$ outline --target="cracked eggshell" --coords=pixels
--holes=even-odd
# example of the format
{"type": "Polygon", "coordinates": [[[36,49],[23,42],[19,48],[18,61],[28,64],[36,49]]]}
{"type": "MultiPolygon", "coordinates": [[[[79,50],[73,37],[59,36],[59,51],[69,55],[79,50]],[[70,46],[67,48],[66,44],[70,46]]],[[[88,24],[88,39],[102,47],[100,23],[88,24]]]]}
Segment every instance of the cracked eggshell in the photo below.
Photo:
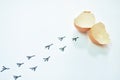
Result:
{"type": "Polygon", "coordinates": [[[90,29],[95,23],[95,19],[94,14],[93,14],[89,11],[83,11],[81,14],[74,19],[74,25],[79,32],[87,32],[89,29],[90,31],[90,29]]]}

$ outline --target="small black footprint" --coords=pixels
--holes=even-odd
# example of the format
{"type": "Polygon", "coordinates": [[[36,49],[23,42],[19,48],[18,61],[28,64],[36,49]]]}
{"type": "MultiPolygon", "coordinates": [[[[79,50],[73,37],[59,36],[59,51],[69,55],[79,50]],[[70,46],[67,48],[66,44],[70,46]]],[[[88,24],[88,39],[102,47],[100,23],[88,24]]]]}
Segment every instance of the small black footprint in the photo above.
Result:
{"type": "Polygon", "coordinates": [[[65,38],[66,38],[64,35],[63,37],[59,37],[57,38],[61,41],[65,38]]]}
{"type": "Polygon", "coordinates": [[[49,51],[50,47],[54,44],[50,44],[44,47],[47,48],[49,51]]]}
{"type": "Polygon", "coordinates": [[[32,69],[30,70],[36,71],[37,67],[36,65],[35,67],[31,67],[28,69],[32,69]]]}
{"type": "Polygon", "coordinates": [[[21,75],[17,76],[18,75],[13,75],[14,80],[16,80],[21,77],[21,75]]]}
{"type": "Polygon", "coordinates": [[[2,66],[2,70],[0,72],[2,72],[6,70],[7,70],[11,69],[4,66],[2,66]]]}
{"type": "Polygon", "coordinates": [[[43,58],[44,62],[48,62],[50,57],[50,56],[46,58],[43,58]]]}
{"type": "Polygon", "coordinates": [[[16,63],[18,67],[20,67],[25,63],[16,63]]]}
{"type": "Polygon", "coordinates": [[[28,60],[29,60],[34,57],[36,56],[34,55],[30,56],[26,56],[28,60]]]}
{"type": "Polygon", "coordinates": [[[80,37],[76,37],[72,38],[72,41],[78,41],[76,40],[80,37]]]}
{"type": "Polygon", "coordinates": [[[64,51],[67,46],[66,46],[59,48],[63,53],[64,51]]]}

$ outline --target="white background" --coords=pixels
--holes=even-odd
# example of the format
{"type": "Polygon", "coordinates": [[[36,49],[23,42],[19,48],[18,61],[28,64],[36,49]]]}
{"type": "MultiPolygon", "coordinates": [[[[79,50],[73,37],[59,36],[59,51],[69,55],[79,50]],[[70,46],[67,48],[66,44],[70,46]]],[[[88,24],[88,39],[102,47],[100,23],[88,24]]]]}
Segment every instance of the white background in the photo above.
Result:
{"type": "Polygon", "coordinates": [[[58,0],[60,1],[54,0],[0,0],[0,64],[1,70],[3,65],[12,69],[0,73],[0,80],[14,80],[13,75],[19,75],[23,76],[18,80],[74,80],[120,80],[120,35],[119,37],[120,31],[120,12],[119,7],[120,0],[58,0]],[[93,44],[88,38],[86,34],[82,34],[77,31],[74,27],[73,22],[74,18],[80,14],[83,10],[89,10],[94,14],[96,18],[96,22],[102,21],[106,25],[106,29],[110,36],[111,42],[112,43],[105,47],[100,47],[93,44]],[[38,66],[36,72],[30,71],[29,67],[37,66],[38,66]],[[43,47],[51,43],[55,44],[48,50],[43,47]],[[51,55],[49,62],[43,62],[43,58],[51,55]],[[64,53],[59,50],[59,48],[65,45],[67,46],[64,53]],[[36,56],[30,60],[27,60],[26,56],[35,54],[36,56]],[[80,36],[77,42],[72,42],[72,37],[80,36]],[[62,42],[56,38],[62,36],[67,36],[62,42]],[[18,68],[16,64],[18,62],[24,62],[25,64],[18,68]]]}

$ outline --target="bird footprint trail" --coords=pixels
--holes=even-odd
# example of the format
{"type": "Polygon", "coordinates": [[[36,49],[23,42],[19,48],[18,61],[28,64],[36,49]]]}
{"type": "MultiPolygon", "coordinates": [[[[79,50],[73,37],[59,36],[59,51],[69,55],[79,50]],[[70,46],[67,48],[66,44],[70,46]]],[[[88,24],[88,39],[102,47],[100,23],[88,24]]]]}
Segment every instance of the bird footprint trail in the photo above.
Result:
{"type": "MultiPolygon", "coordinates": [[[[51,56],[46,57],[42,58],[44,62],[48,62],[50,60],[51,56]]],[[[26,56],[27,60],[31,60],[31,59],[36,57],[36,55],[29,55],[31,56],[26,56]]],[[[10,69],[10,68],[3,66],[2,67],[2,68],[0,72],[3,72],[10,69]]],[[[21,77],[23,76],[20,75],[13,75],[14,80],[16,80],[20,78],[21,77]]],[[[35,70],[39,67],[37,66],[33,66],[35,67],[29,67],[30,70],[35,71],[37,71],[35,70]]],[[[53,47],[53,43],[50,44],[45,46],[45,48],[49,50],[51,47],[52,45],[53,47]]],[[[64,52],[67,46],[62,46],[64,47],[60,47],[59,50],[63,52],[64,52]]],[[[57,36],[58,40],[63,41],[65,37],[66,39],[66,36],[61,36],[63,37],[58,37],[57,36]]],[[[20,62],[22,63],[16,63],[17,66],[20,67],[26,63],[20,62]]],[[[76,42],[79,37],[74,37],[73,36],[72,41],[75,41],[76,42]]]]}

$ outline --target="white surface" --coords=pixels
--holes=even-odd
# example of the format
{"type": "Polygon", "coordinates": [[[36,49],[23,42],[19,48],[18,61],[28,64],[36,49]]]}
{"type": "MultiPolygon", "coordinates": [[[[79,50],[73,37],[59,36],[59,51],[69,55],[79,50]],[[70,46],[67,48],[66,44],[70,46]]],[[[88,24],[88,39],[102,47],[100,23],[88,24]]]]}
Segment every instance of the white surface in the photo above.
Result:
{"type": "Polygon", "coordinates": [[[119,0],[63,0],[58,0],[60,1],[54,0],[0,0],[0,63],[1,69],[3,65],[12,69],[0,73],[0,80],[10,80],[14,79],[12,75],[22,75],[22,77],[18,79],[21,80],[74,80],[120,80],[120,41],[120,36],[119,38],[120,31],[120,27],[119,20],[120,22],[119,0]],[[97,22],[102,21],[106,26],[106,28],[110,35],[111,40],[111,44],[104,48],[99,47],[90,42],[87,36],[82,34],[78,33],[76,29],[74,28],[73,21],[76,16],[84,10],[89,10],[93,12],[96,17],[97,22]],[[37,56],[32,59],[28,61],[26,58],[26,56],[35,54],[37,56]],[[51,56],[49,62],[43,62],[42,58],[47,56],[51,56]],[[50,50],[45,49],[44,46],[51,43],[54,43],[50,50]],[[17,62],[22,62],[26,63],[21,67],[19,69],[16,65],[17,62]],[[38,65],[36,72],[29,70],[29,67],[35,66],[38,65]],[[59,47],[66,45],[67,47],[64,52],[60,52],[59,47]],[[72,42],[71,38],[76,36],[80,37],[77,42],[72,42]],[[60,36],[66,36],[66,38],[61,42],[56,38],[60,36]]]}

